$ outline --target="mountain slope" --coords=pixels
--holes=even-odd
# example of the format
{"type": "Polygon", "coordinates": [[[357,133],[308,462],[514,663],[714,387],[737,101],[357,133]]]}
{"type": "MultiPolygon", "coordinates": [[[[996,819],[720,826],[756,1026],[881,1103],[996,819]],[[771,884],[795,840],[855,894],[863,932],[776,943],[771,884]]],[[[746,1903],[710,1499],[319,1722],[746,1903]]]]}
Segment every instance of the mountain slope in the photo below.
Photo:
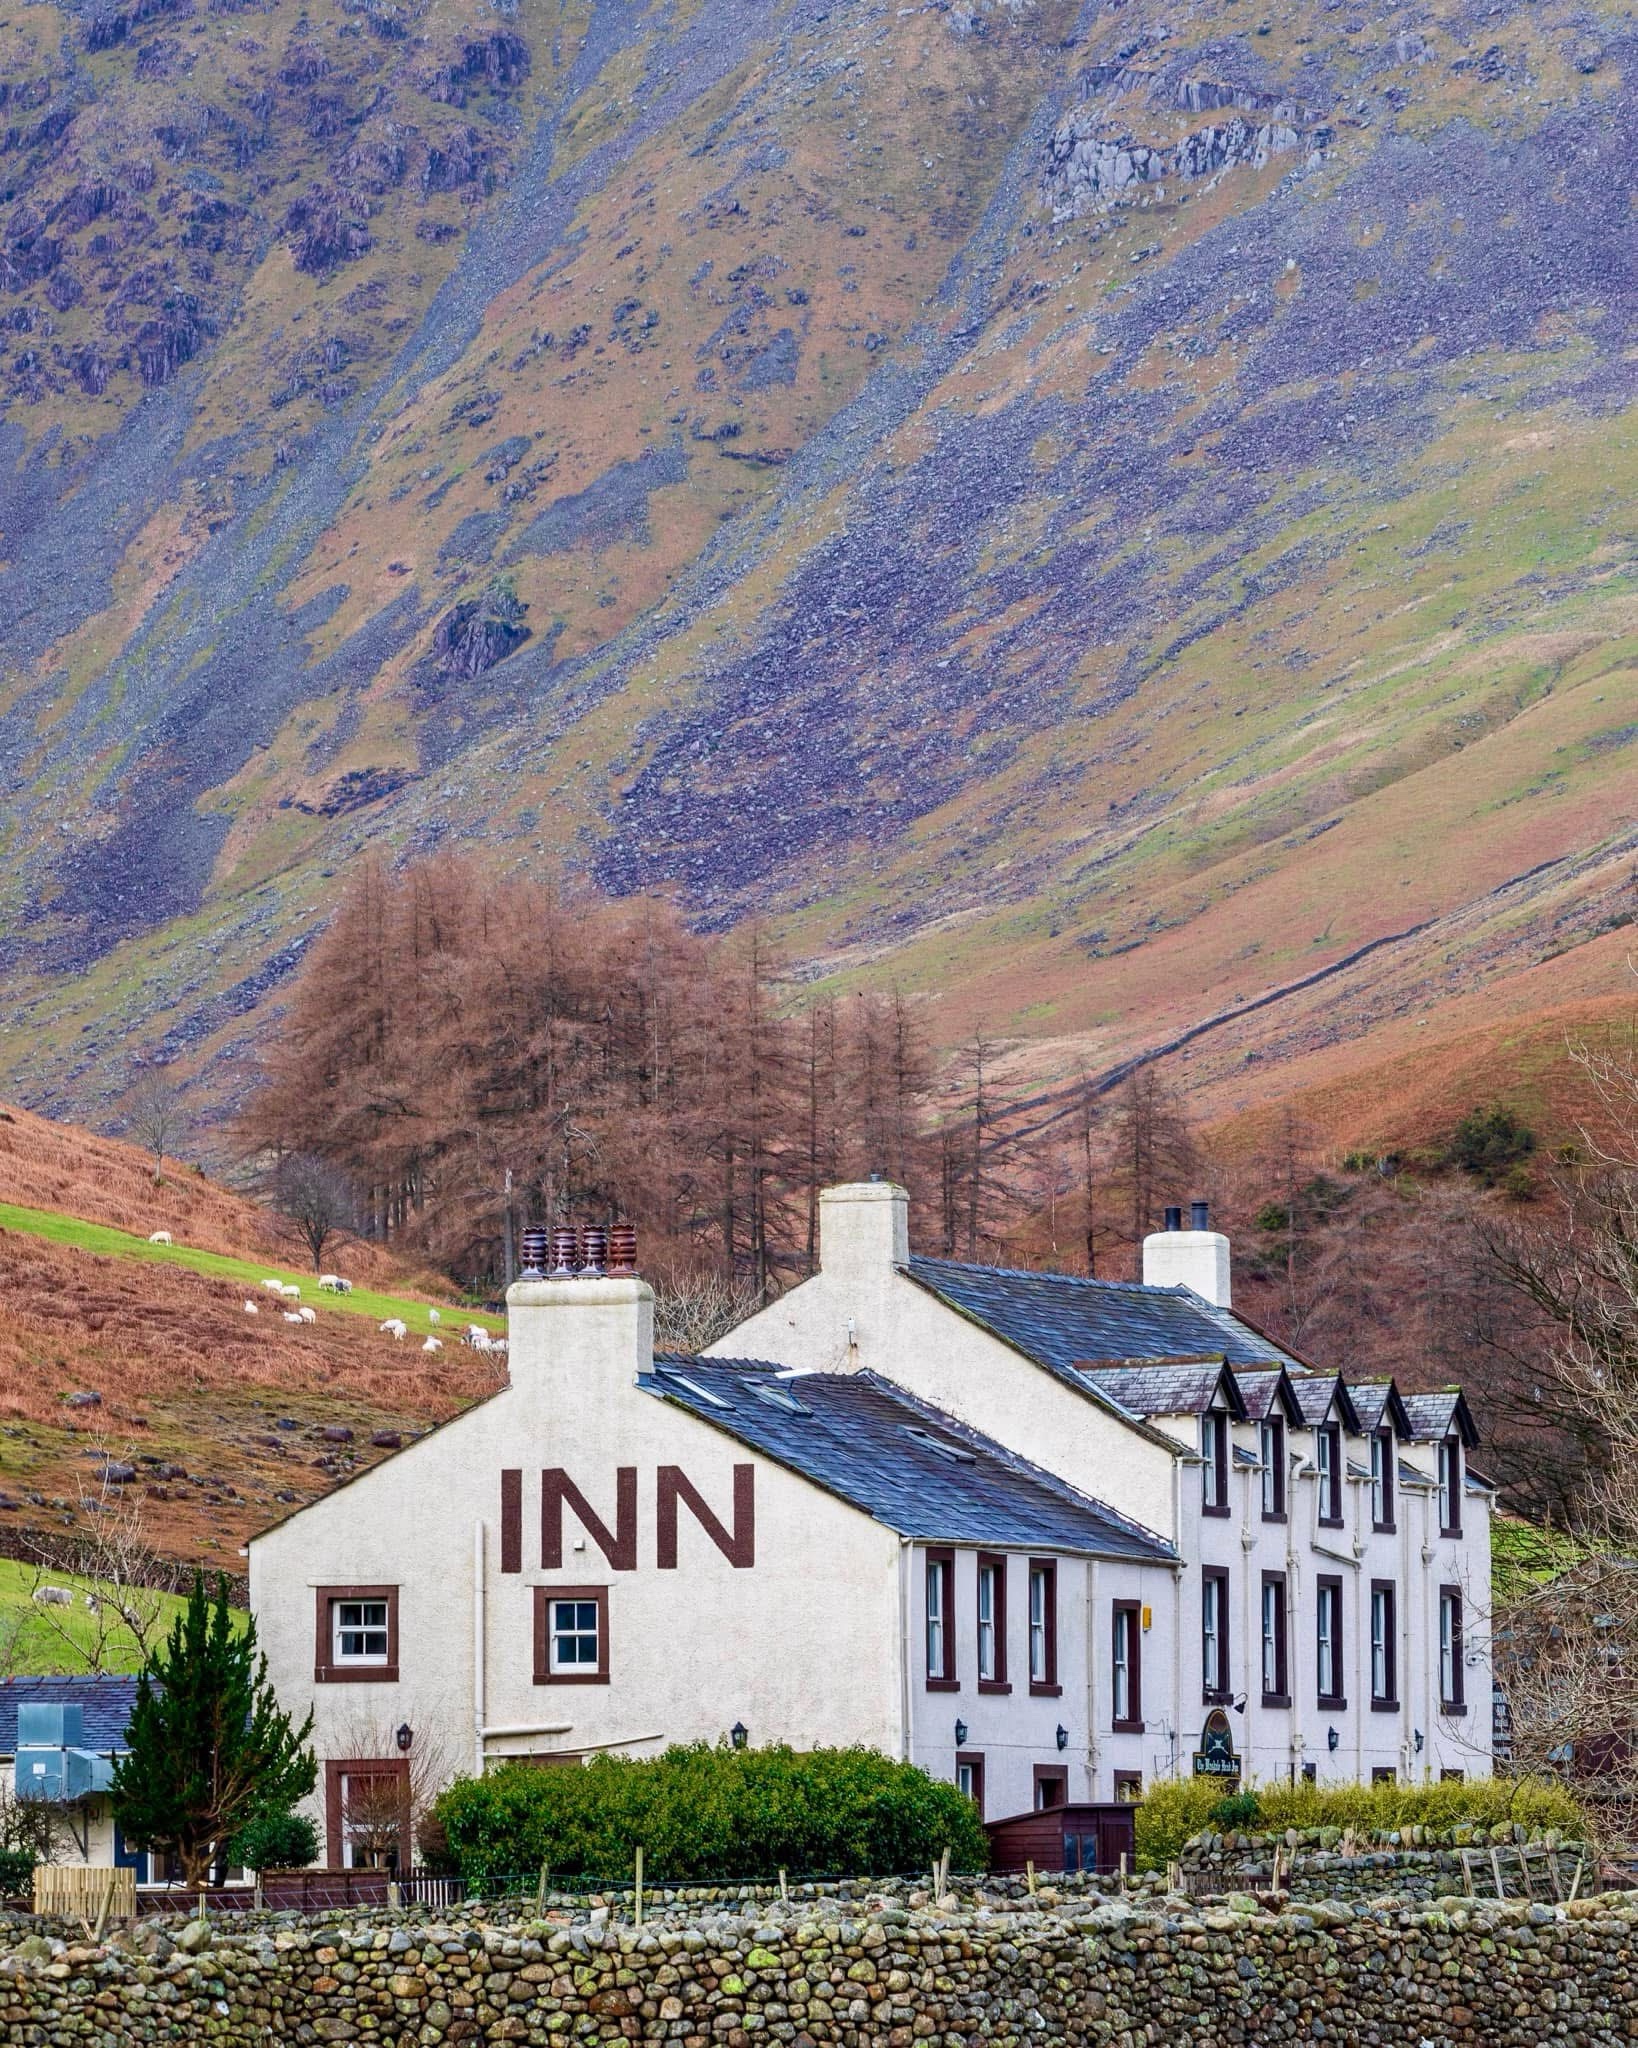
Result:
{"type": "Polygon", "coordinates": [[[809,967],[942,989],[935,1032],[1014,1027],[1030,1072],[1070,1072],[1403,933],[1304,1005],[1307,1034],[1266,1011],[1250,1051],[1349,1039],[1589,944],[1594,996],[1616,987],[1633,843],[1632,69],[1638,34],[1617,5],[1360,5],[969,0],[918,7],[591,4],[197,8],[136,0],[121,16],[28,7],[10,25],[23,85],[6,210],[7,574],[28,599],[5,629],[0,769],[8,778],[9,1070],[29,1099],[62,1107],[117,1092],[132,1040],[189,1057],[219,1097],[341,870],[364,849],[477,840],[510,861],[567,862],[610,889],[673,888],[709,923],[772,908],[809,967]]]}

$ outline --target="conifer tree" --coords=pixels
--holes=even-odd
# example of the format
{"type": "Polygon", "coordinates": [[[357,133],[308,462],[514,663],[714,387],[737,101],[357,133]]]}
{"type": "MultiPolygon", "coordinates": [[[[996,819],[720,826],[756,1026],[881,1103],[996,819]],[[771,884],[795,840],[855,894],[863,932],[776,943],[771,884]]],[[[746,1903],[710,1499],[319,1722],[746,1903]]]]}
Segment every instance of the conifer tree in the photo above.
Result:
{"type": "Polygon", "coordinates": [[[309,1745],[312,1713],[298,1731],[276,1700],[252,1619],[238,1630],[227,1601],[227,1580],[219,1577],[215,1599],[208,1599],[201,1571],[163,1646],[151,1654],[139,1680],[123,1758],[116,1763],[112,1788],[113,1818],[127,1840],[152,1850],[174,1852],[188,1885],[203,1887],[216,1854],[252,1816],[287,1810],[314,1788],[316,1761],[309,1745]]]}

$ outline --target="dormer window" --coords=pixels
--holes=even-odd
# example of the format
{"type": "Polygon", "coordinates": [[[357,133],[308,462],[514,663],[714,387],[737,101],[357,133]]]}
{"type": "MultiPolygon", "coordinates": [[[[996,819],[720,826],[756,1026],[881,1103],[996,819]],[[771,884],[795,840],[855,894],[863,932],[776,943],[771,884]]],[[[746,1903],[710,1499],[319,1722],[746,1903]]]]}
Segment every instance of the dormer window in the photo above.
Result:
{"type": "Polygon", "coordinates": [[[1370,1461],[1372,1514],[1373,1528],[1378,1532],[1391,1532],[1395,1526],[1394,1481],[1394,1440],[1391,1430],[1384,1428],[1374,1432],[1370,1440],[1370,1461]]]}
{"type": "Polygon", "coordinates": [[[1445,1536],[1460,1536],[1461,1530],[1462,1451],[1460,1440],[1453,1436],[1445,1439],[1439,1447],[1438,1469],[1439,1481],[1439,1508],[1441,1531],[1445,1536]]]}
{"type": "Polygon", "coordinates": [[[1322,1525],[1341,1527],[1343,1522],[1342,1467],[1342,1450],[1340,1427],[1334,1423],[1327,1423],[1316,1430],[1316,1461],[1319,1491],[1319,1519],[1322,1525]]]}
{"type": "Polygon", "coordinates": [[[1226,1516],[1230,1511],[1228,1492],[1228,1461],[1229,1439],[1228,1416],[1220,1410],[1209,1410],[1201,1417],[1202,1505],[1204,1514],[1226,1516]]]}

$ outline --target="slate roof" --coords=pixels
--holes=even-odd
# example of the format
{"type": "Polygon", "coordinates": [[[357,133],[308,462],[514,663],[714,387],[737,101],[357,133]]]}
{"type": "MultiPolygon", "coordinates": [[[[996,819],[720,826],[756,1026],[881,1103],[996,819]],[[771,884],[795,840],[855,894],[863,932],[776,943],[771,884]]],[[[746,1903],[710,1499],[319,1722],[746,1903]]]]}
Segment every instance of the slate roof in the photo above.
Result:
{"type": "Polygon", "coordinates": [[[1176,1552],[1159,1537],[872,1373],[791,1375],[758,1360],[657,1356],[653,1373],[639,1376],[638,1386],[791,1469],[911,1540],[1050,1550],[1132,1560],[1170,1562],[1176,1552]]]}
{"type": "Polygon", "coordinates": [[[1358,1422],[1346,1387],[1336,1375],[1302,1374],[1291,1378],[1290,1384],[1305,1423],[1316,1428],[1332,1418],[1333,1401],[1338,1409],[1335,1417],[1347,1431],[1358,1434],[1358,1422]]]}
{"type": "Polygon", "coordinates": [[[1216,1308],[1185,1287],[1165,1288],[987,1267],[913,1255],[905,1269],[911,1279],[1015,1348],[1072,1383],[1085,1385],[1074,1369],[1085,1362],[1146,1361],[1219,1355],[1235,1366],[1300,1363],[1225,1309],[1216,1308]]]}
{"type": "Polygon", "coordinates": [[[1159,1362],[1117,1367],[1082,1367],[1081,1376],[1119,1404],[1127,1413],[1145,1418],[1203,1413],[1213,1406],[1220,1389],[1228,1393],[1230,1410],[1238,1417],[1244,1414],[1239,1388],[1220,1355],[1206,1362],[1159,1362]]]}
{"type": "Polygon", "coordinates": [[[1271,1370],[1237,1370],[1234,1374],[1248,1420],[1260,1422],[1268,1418],[1277,1404],[1286,1411],[1289,1419],[1300,1420],[1300,1408],[1291,1390],[1290,1377],[1281,1367],[1271,1370]]]}
{"type": "Polygon", "coordinates": [[[134,1675],[81,1674],[70,1676],[19,1676],[0,1681],[0,1755],[15,1756],[17,1739],[17,1711],[19,1704],[78,1704],[83,1715],[83,1747],[104,1752],[121,1750],[136,1695],[137,1679],[134,1675]]]}
{"type": "Polygon", "coordinates": [[[1403,1396],[1403,1405],[1409,1421],[1412,1441],[1437,1443],[1455,1431],[1469,1448],[1479,1443],[1479,1435],[1462,1393],[1454,1388],[1436,1392],[1403,1396]]]}
{"type": "MultiPolygon", "coordinates": [[[[1348,1383],[1348,1390],[1363,1432],[1372,1433],[1381,1426],[1385,1410],[1391,1410],[1391,1419],[1403,1423],[1403,1409],[1393,1400],[1394,1390],[1391,1380],[1348,1383]]],[[[1408,1432],[1401,1427],[1401,1434],[1408,1432]]]]}

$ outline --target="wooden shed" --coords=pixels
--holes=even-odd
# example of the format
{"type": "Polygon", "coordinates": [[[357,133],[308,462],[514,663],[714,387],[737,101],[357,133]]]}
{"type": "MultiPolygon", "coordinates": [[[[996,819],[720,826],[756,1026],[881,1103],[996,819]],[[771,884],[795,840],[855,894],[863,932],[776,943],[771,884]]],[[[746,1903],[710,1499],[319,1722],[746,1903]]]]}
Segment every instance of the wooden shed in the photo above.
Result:
{"type": "Polygon", "coordinates": [[[1132,1860],[1135,1850],[1135,1805],[1131,1803],[1071,1803],[1017,1814],[986,1823],[993,1870],[1018,1872],[1032,1862],[1038,1872],[1117,1872],[1123,1854],[1132,1860]]]}

